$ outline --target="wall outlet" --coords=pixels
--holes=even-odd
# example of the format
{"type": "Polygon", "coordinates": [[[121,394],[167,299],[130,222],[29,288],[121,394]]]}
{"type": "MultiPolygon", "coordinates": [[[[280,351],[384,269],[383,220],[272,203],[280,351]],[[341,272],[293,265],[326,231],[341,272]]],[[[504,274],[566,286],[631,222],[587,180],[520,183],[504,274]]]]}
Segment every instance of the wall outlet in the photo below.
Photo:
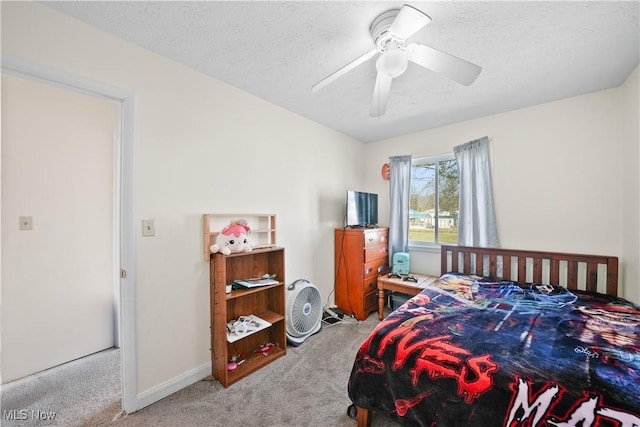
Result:
{"type": "Polygon", "coordinates": [[[142,220],[142,236],[147,237],[151,236],[155,236],[155,229],[154,220],[142,220]]]}
{"type": "Polygon", "coordinates": [[[32,230],[33,228],[33,221],[32,216],[20,216],[19,219],[19,230],[32,230]]]}

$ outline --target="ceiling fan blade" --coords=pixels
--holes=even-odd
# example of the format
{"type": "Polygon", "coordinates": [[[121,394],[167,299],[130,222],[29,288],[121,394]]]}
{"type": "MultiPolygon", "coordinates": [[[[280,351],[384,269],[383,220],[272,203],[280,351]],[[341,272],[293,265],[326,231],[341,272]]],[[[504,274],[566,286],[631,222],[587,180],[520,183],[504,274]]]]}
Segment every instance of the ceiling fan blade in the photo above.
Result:
{"type": "Polygon", "coordinates": [[[393,79],[385,76],[378,72],[376,80],[370,114],[373,117],[378,117],[384,115],[386,110],[386,107],[390,91],[391,83],[393,79]]]}
{"type": "Polygon", "coordinates": [[[454,56],[431,47],[416,43],[412,43],[406,47],[409,56],[409,60],[415,63],[445,76],[463,85],[468,86],[474,82],[482,70],[480,66],[474,64],[454,56]]]}
{"type": "Polygon", "coordinates": [[[404,4],[389,29],[390,34],[400,40],[406,40],[431,21],[430,17],[419,10],[411,6],[404,4]]]}
{"type": "Polygon", "coordinates": [[[333,73],[328,76],[319,82],[312,86],[312,92],[316,92],[329,84],[349,71],[353,69],[364,62],[370,59],[376,54],[378,53],[378,49],[372,49],[372,50],[359,57],[333,73]]]}

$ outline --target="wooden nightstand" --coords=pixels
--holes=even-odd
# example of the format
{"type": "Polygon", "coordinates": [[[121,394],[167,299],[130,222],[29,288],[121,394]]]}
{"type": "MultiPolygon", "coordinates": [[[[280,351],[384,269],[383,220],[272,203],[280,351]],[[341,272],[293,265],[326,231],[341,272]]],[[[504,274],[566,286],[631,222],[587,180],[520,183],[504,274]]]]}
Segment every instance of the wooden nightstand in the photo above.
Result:
{"type": "Polygon", "coordinates": [[[403,280],[403,278],[391,277],[387,274],[379,276],[377,280],[378,294],[378,314],[379,320],[383,320],[384,314],[385,290],[390,291],[396,291],[414,296],[421,292],[426,287],[438,278],[438,276],[428,275],[416,273],[411,273],[408,275],[417,278],[417,282],[407,280],[403,280]]]}

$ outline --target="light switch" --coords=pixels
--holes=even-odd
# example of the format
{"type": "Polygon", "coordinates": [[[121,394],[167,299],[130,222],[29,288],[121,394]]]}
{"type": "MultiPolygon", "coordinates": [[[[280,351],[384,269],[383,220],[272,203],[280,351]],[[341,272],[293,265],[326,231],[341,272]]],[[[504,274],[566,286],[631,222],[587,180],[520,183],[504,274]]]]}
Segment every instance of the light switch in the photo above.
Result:
{"type": "Polygon", "coordinates": [[[151,236],[155,236],[155,228],[154,221],[152,220],[142,220],[142,236],[148,237],[151,236]]]}
{"type": "Polygon", "coordinates": [[[19,230],[32,230],[33,228],[33,220],[31,216],[20,216],[19,219],[19,230]]]}

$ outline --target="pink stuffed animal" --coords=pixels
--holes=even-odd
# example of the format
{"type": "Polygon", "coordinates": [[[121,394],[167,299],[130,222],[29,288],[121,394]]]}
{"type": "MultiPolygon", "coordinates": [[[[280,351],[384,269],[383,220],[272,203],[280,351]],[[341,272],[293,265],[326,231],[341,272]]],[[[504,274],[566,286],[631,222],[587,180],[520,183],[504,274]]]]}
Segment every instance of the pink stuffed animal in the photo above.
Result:
{"type": "Polygon", "coordinates": [[[216,243],[210,246],[211,253],[215,253],[220,252],[225,255],[229,255],[230,253],[247,252],[252,251],[252,247],[249,242],[248,235],[250,232],[250,228],[246,220],[234,220],[218,234],[216,238],[216,243]]]}

